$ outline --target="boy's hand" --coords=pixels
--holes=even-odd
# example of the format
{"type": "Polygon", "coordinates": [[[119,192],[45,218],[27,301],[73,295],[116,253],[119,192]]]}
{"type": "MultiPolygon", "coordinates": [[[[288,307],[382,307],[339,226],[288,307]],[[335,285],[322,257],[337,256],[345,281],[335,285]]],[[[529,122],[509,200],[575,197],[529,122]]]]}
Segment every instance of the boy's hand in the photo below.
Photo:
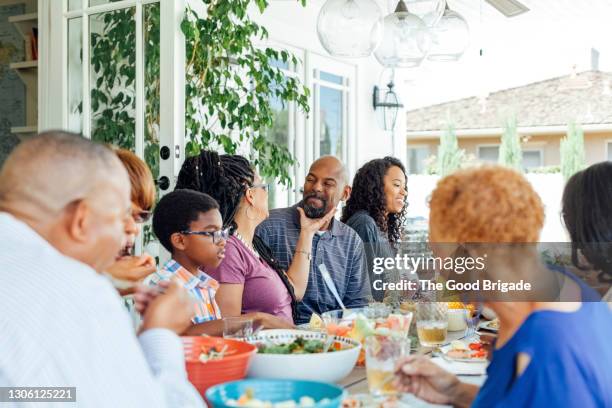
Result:
{"type": "Polygon", "coordinates": [[[142,300],[148,304],[145,310],[141,331],[157,328],[163,328],[171,330],[180,335],[191,325],[191,319],[194,315],[194,310],[192,301],[187,290],[175,282],[170,282],[168,289],[153,298],[149,295],[145,295],[142,300]]]}

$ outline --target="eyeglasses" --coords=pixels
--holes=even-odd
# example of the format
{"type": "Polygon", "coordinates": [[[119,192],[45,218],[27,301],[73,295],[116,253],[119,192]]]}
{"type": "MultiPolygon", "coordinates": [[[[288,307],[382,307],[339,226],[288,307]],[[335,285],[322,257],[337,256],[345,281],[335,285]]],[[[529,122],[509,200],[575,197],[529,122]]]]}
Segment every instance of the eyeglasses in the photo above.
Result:
{"type": "Polygon", "coordinates": [[[150,219],[153,213],[152,211],[140,210],[136,211],[131,211],[131,215],[135,222],[140,224],[145,223],[150,219]]]}
{"type": "Polygon", "coordinates": [[[212,237],[213,243],[216,244],[223,240],[227,240],[230,235],[230,228],[226,228],[226,229],[214,231],[181,231],[180,233],[184,235],[194,235],[207,236],[212,237]]]}
{"type": "Polygon", "coordinates": [[[252,188],[260,188],[265,191],[268,192],[270,188],[268,184],[261,183],[259,184],[255,184],[249,187],[252,188]]]}

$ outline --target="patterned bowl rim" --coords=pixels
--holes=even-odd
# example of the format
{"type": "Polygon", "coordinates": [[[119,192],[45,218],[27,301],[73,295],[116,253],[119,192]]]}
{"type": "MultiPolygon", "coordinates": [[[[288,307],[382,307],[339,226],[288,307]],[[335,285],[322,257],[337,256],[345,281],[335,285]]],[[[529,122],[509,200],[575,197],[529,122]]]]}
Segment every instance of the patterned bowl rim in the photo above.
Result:
{"type": "MultiPolygon", "coordinates": [[[[328,335],[326,333],[309,331],[295,330],[293,331],[285,331],[277,332],[271,331],[267,333],[263,331],[257,335],[243,338],[241,340],[251,344],[263,341],[276,341],[280,340],[285,342],[294,340],[298,337],[302,337],[308,340],[315,339],[325,341],[328,335]]],[[[289,356],[296,357],[306,357],[314,355],[319,355],[328,354],[335,355],[339,353],[349,352],[353,352],[354,349],[359,349],[362,347],[361,343],[353,339],[346,337],[334,335],[334,340],[343,344],[352,346],[351,348],[339,350],[332,353],[291,354],[266,354],[256,353],[256,355],[276,356],[285,357],[289,356]]]]}

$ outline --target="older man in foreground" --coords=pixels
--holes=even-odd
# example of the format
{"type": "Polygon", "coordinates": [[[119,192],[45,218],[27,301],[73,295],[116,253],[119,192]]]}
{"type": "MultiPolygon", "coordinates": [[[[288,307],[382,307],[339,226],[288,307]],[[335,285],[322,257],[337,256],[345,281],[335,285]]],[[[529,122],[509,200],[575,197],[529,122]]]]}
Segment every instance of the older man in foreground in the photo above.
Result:
{"type": "Polygon", "coordinates": [[[201,407],[204,402],[187,380],[181,342],[177,335],[188,326],[192,311],[188,296],[179,286],[172,286],[164,294],[151,299],[144,315],[141,334],[137,339],[116,290],[99,273],[111,264],[124,243],[126,223],[130,223],[130,185],[126,171],[110,149],[73,134],[51,131],[20,144],[3,165],[0,177],[0,259],[2,282],[0,289],[0,386],[17,387],[76,387],[76,400],[79,406],[96,407],[201,407]]]}

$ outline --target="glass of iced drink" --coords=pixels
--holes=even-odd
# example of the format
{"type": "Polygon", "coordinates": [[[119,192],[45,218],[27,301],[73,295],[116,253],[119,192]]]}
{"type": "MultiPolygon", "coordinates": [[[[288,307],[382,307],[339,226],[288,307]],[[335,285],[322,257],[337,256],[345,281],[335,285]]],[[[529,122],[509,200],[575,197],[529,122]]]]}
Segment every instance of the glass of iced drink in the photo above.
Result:
{"type": "Polygon", "coordinates": [[[394,372],[395,365],[402,356],[409,354],[410,350],[410,343],[404,338],[400,338],[384,336],[370,336],[365,340],[366,364],[366,371],[369,390],[372,395],[376,397],[397,395],[399,393],[394,384],[395,377],[394,372]]]}
{"type": "Polygon", "coordinates": [[[446,302],[425,302],[417,304],[416,313],[417,332],[420,343],[423,347],[438,347],[446,343],[448,330],[448,307],[446,302]]]}

